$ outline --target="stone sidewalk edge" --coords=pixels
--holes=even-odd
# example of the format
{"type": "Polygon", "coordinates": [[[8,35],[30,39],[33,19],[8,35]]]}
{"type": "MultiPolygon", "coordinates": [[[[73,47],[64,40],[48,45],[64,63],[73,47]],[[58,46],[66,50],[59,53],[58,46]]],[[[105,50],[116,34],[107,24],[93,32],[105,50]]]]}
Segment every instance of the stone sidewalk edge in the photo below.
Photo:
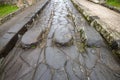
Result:
{"type": "MultiPolygon", "coordinates": [[[[17,41],[19,36],[18,35],[22,33],[22,34],[26,33],[22,30],[26,30],[28,25],[32,24],[38,15],[39,12],[48,4],[50,0],[48,0],[45,2],[44,3],[39,9],[40,10],[36,10],[38,11],[33,14],[36,14],[27,21],[29,22],[22,24],[24,25],[20,27],[23,27],[18,29],[20,30],[16,30],[16,33],[11,33],[7,32],[7,33],[3,35],[4,36],[0,38],[0,58],[3,57],[5,57],[5,54],[6,56],[15,45],[17,41]],[[5,36],[8,35],[8,38],[3,37],[5,36]]],[[[9,31],[9,30],[8,29],[8,31],[9,31]]]]}
{"type": "Polygon", "coordinates": [[[18,14],[24,10],[24,8],[21,8],[16,11],[11,13],[0,19],[0,25],[1,25],[12,18],[13,17],[18,14]]]}
{"type": "MultiPolygon", "coordinates": [[[[118,38],[120,37],[116,36],[113,32],[112,34],[109,30],[107,30],[106,26],[108,26],[108,25],[104,23],[104,22],[99,19],[96,19],[95,16],[91,16],[91,14],[87,12],[87,7],[86,9],[83,5],[79,4],[80,3],[75,0],[71,0],[73,4],[77,9],[85,18],[90,24],[92,26],[98,31],[107,42],[109,45],[110,47],[112,43],[112,42],[120,39],[118,38]]],[[[116,50],[112,52],[114,53],[120,57],[120,51],[119,50],[116,50]]],[[[117,35],[119,35],[118,33],[117,35]]]]}

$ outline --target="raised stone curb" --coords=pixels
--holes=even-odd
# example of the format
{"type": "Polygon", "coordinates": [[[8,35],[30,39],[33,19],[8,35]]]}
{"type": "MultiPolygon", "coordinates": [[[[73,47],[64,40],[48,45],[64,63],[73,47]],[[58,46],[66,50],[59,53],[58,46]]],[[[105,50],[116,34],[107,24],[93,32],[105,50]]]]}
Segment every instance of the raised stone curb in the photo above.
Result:
{"type": "MultiPolygon", "coordinates": [[[[90,24],[91,26],[95,26],[94,27],[103,37],[108,43],[110,46],[112,43],[112,42],[120,39],[120,37],[119,33],[115,33],[114,31],[114,33],[111,31],[107,29],[108,25],[104,23],[104,22],[100,20],[98,16],[92,16],[89,11],[90,10],[80,4],[76,1],[75,0],[71,0],[75,7],[77,8],[80,13],[82,13],[82,14],[90,24]]],[[[119,51],[114,52],[120,56],[120,51],[119,51]]]]}
{"type": "Polygon", "coordinates": [[[20,34],[24,34],[25,32],[26,30],[27,32],[27,27],[29,27],[32,23],[33,25],[34,20],[36,19],[38,15],[45,6],[46,5],[48,5],[46,4],[50,1],[49,0],[45,0],[40,7],[36,7],[36,9],[35,9],[33,14],[32,12],[29,16],[25,17],[23,21],[18,23],[16,23],[16,25],[11,28],[10,27],[10,31],[9,29],[8,32],[1,37],[0,40],[0,57],[3,57],[8,54],[10,50],[14,47],[18,39],[18,35],[20,34]]]}
{"type": "Polygon", "coordinates": [[[0,25],[11,19],[13,17],[18,14],[24,10],[24,8],[21,8],[17,10],[18,11],[13,12],[2,18],[0,18],[0,25]]]}

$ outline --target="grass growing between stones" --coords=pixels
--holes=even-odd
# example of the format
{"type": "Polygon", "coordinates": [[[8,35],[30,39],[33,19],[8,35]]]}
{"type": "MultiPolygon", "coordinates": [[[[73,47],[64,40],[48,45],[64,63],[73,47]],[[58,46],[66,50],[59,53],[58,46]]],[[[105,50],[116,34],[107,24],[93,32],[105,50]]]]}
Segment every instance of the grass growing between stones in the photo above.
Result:
{"type": "Polygon", "coordinates": [[[0,18],[1,18],[17,10],[18,8],[18,7],[14,5],[4,4],[0,4],[0,18]]]}
{"type": "Polygon", "coordinates": [[[120,9],[120,0],[107,0],[107,4],[118,8],[120,9]]]}

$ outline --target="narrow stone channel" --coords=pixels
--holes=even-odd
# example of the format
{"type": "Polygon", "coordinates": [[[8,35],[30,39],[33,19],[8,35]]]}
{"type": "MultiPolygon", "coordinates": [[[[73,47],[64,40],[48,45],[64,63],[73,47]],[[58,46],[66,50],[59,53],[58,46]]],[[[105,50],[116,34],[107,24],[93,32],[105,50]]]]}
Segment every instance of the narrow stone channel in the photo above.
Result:
{"type": "Polygon", "coordinates": [[[28,28],[28,30],[24,35],[20,36],[18,41],[14,48],[6,57],[2,63],[2,65],[0,68],[0,80],[119,80],[120,78],[120,66],[117,62],[115,58],[113,57],[112,52],[107,45],[104,40],[101,36],[93,27],[88,25],[88,24],[82,15],[77,11],[73,5],[70,0],[51,0],[49,3],[38,16],[39,16],[37,20],[34,22],[33,26],[28,28]]]}

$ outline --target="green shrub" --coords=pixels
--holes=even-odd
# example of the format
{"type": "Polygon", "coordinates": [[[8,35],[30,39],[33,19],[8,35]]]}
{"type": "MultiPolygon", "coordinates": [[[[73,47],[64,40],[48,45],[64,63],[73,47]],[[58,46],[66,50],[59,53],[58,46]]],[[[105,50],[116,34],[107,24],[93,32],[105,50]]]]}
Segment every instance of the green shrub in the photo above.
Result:
{"type": "Polygon", "coordinates": [[[113,6],[114,6],[118,8],[120,8],[120,0],[107,0],[107,4],[113,6]]]}
{"type": "Polygon", "coordinates": [[[18,8],[18,7],[14,5],[4,4],[0,4],[0,18],[5,16],[17,10],[18,8]]]}

